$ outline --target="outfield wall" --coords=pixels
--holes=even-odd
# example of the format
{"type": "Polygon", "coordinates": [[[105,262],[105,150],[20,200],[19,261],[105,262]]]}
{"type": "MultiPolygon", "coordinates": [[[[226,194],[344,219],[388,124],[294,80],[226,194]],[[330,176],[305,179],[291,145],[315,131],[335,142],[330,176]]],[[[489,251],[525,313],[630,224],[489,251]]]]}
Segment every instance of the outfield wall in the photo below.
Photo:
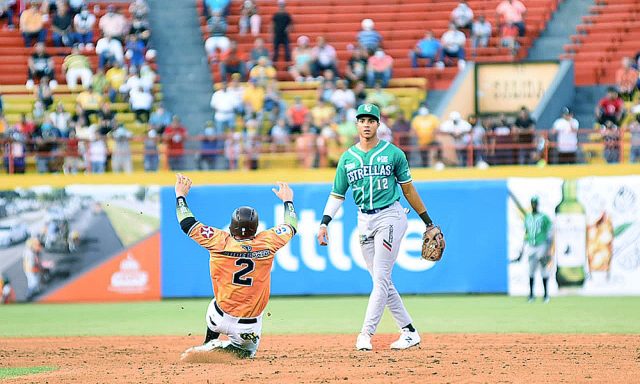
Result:
{"type": "MultiPolygon", "coordinates": [[[[578,199],[583,208],[587,235],[580,263],[586,277],[576,287],[558,287],[552,278],[552,294],[619,295],[640,295],[640,179],[638,166],[595,167],[493,168],[484,171],[459,169],[444,171],[414,170],[415,185],[425,201],[434,220],[442,227],[447,239],[447,248],[443,261],[434,264],[419,259],[423,225],[414,211],[409,213],[409,225],[394,272],[394,282],[401,293],[491,293],[526,294],[528,287],[527,259],[514,263],[522,243],[524,212],[532,195],[540,196],[540,209],[555,221],[555,207],[560,203],[562,181],[568,178],[577,178],[578,199]]],[[[145,300],[176,297],[208,297],[212,294],[207,253],[182,233],[175,218],[173,175],[165,174],[97,177],[81,176],[66,178],[58,176],[33,178],[26,183],[24,178],[2,178],[0,185],[12,179],[14,188],[3,187],[5,199],[13,195],[12,205],[25,205],[30,199],[38,204],[23,212],[0,217],[0,224],[23,221],[41,227],[52,212],[68,211],[70,228],[81,232],[82,243],[74,252],[45,251],[43,255],[71,268],[70,273],[58,276],[43,285],[43,292],[35,299],[48,302],[145,300]]],[[[283,179],[292,183],[299,217],[299,234],[275,258],[271,291],[276,295],[365,294],[371,290],[371,282],[359,251],[355,206],[349,198],[330,227],[331,243],[330,247],[318,247],[315,237],[334,171],[316,172],[198,173],[193,174],[196,183],[189,197],[189,203],[197,218],[209,225],[226,228],[233,208],[240,205],[252,205],[259,211],[261,229],[280,223],[283,208],[271,191],[270,180],[283,179]],[[249,179],[256,183],[237,182],[249,179]]],[[[22,254],[26,245],[24,240],[0,249],[0,272],[7,275],[18,291],[18,299],[25,299],[26,279],[22,266],[22,254]]],[[[557,265],[550,266],[555,274],[557,265]]]]}

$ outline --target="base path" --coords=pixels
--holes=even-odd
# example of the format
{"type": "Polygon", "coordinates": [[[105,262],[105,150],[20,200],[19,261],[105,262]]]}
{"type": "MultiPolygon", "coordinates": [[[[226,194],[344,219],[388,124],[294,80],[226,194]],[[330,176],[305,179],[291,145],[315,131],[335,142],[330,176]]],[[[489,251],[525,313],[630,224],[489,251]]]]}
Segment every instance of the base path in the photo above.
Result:
{"type": "Polygon", "coordinates": [[[200,337],[92,337],[3,339],[0,345],[0,359],[3,367],[56,366],[56,371],[7,379],[8,383],[142,383],[235,383],[239,382],[304,383],[364,382],[369,383],[474,383],[486,382],[571,383],[636,382],[640,376],[640,335],[552,335],[508,334],[502,335],[424,334],[420,348],[403,351],[392,351],[387,348],[397,335],[378,335],[373,338],[374,352],[359,352],[354,350],[355,335],[305,335],[285,336],[263,335],[263,343],[254,360],[213,359],[208,363],[186,363],[178,360],[182,351],[200,341],[200,337]]]}

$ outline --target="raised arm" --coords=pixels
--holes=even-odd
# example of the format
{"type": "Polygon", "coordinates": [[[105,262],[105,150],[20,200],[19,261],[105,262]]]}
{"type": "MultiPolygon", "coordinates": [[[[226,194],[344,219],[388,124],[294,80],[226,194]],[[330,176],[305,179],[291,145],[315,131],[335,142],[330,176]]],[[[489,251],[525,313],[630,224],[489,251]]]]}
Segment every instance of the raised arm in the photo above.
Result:
{"type": "Polygon", "coordinates": [[[176,177],[175,191],[176,197],[176,214],[182,230],[187,234],[188,234],[190,230],[197,222],[194,216],[187,205],[186,198],[192,184],[192,181],[187,177],[177,172],[176,177]]]}
{"type": "Polygon", "coordinates": [[[293,191],[287,183],[281,182],[276,182],[277,188],[272,188],[272,190],[277,197],[283,201],[284,205],[284,222],[289,225],[293,229],[294,233],[297,232],[297,216],[294,208],[293,201],[293,191]]]}

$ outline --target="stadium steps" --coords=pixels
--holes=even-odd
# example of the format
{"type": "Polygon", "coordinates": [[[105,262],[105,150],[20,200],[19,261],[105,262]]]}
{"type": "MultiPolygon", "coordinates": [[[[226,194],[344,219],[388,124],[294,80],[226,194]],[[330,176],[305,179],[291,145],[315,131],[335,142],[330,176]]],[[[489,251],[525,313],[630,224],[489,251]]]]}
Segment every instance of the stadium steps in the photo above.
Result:
{"type": "Polygon", "coordinates": [[[595,105],[597,104],[599,100],[606,92],[606,86],[591,85],[593,86],[580,86],[576,87],[575,99],[571,108],[574,113],[574,117],[579,121],[581,128],[587,129],[594,126],[595,121],[594,114],[595,105]]]}
{"type": "Polygon", "coordinates": [[[556,60],[564,50],[564,45],[570,43],[570,36],[575,32],[576,28],[583,18],[589,15],[589,10],[594,4],[594,0],[566,0],[561,3],[539,38],[534,43],[529,52],[527,59],[532,60],[556,60]]]}
{"type": "Polygon", "coordinates": [[[149,20],[153,31],[152,38],[152,43],[157,52],[157,60],[163,88],[163,101],[168,110],[178,115],[184,125],[192,135],[201,133],[207,121],[211,119],[211,114],[209,103],[212,92],[212,81],[199,32],[200,27],[197,21],[196,9],[194,2],[188,2],[168,0],[154,0],[149,2],[150,9],[149,20]]]}

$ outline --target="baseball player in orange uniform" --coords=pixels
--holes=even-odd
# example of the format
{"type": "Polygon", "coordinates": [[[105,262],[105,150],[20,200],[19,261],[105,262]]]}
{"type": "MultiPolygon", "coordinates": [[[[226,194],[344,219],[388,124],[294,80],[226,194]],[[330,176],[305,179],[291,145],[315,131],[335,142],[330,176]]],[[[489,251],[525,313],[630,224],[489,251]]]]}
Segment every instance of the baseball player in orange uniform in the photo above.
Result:
{"type": "Polygon", "coordinates": [[[220,348],[236,353],[240,357],[254,357],[260,342],[262,323],[262,314],[269,300],[271,271],[275,253],[289,242],[296,232],[297,219],[293,204],[293,192],[286,183],[278,182],[273,191],[284,203],[284,219],[285,223],[258,233],[258,215],[254,208],[244,206],[238,208],[233,212],[229,232],[205,225],[197,221],[187,206],[186,198],[192,183],[189,178],[178,173],[175,188],[177,203],[177,217],[183,231],[196,242],[208,250],[210,255],[210,273],[215,298],[209,304],[206,316],[207,332],[203,345],[188,348],[182,355],[183,359],[193,353],[207,352],[220,348]],[[228,335],[228,340],[222,341],[217,338],[221,334],[228,335]]]}

